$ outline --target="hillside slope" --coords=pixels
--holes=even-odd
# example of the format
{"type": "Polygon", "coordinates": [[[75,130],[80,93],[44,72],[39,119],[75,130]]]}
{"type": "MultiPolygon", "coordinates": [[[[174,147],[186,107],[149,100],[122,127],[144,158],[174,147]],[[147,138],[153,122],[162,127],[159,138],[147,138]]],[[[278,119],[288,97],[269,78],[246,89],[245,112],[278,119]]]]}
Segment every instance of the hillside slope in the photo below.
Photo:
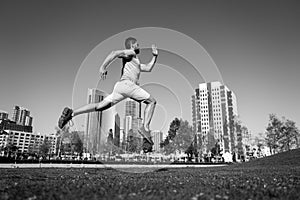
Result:
{"type": "Polygon", "coordinates": [[[238,164],[232,165],[235,167],[276,167],[285,166],[296,167],[300,167],[300,149],[295,149],[286,152],[280,153],[270,156],[250,161],[245,163],[238,164]]]}

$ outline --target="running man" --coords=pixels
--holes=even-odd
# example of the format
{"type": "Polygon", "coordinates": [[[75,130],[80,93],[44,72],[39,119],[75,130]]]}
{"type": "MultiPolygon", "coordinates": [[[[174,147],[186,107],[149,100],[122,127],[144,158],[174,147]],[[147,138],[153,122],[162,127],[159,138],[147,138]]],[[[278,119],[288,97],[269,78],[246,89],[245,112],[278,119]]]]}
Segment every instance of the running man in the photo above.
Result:
{"type": "Polygon", "coordinates": [[[118,103],[126,98],[130,98],[138,102],[142,102],[146,104],[144,112],[144,122],[142,126],[138,130],[141,135],[153,146],[153,141],[152,141],[149,127],[154,111],[156,105],[156,101],[148,92],[143,89],[138,85],[138,81],[140,76],[140,72],[151,72],[156,62],[158,54],[157,46],[152,45],[152,52],[153,56],[151,60],[148,64],[141,64],[137,55],[140,51],[138,41],[134,38],[130,37],[125,40],[125,50],[120,50],[112,51],[106,58],[101,66],[99,70],[100,76],[100,80],[105,80],[107,75],[107,67],[117,58],[121,58],[123,62],[123,65],[120,79],[115,85],[113,90],[111,94],[107,96],[104,100],[98,103],[94,103],[85,105],[77,109],[73,110],[67,107],[63,110],[62,114],[59,119],[58,124],[59,128],[63,128],[71,119],[78,115],[91,112],[99,111],[103,111],[118,103]]]}

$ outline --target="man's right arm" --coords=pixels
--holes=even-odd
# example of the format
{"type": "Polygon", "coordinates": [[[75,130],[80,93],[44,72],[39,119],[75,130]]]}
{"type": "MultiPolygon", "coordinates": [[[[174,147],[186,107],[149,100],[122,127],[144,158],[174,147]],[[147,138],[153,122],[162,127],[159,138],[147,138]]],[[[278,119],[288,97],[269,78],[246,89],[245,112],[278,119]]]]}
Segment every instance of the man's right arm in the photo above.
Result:
{"type": "Polygon", "coordinates": [[[100,73],[106,70],[106,69],[113,60],[117,58],[128,57],[136,55],[134,51],[135,50],[126,49],[124,50],[120,50],[112,51],[106,58],[103,63],[100,67],[100,73]]]}

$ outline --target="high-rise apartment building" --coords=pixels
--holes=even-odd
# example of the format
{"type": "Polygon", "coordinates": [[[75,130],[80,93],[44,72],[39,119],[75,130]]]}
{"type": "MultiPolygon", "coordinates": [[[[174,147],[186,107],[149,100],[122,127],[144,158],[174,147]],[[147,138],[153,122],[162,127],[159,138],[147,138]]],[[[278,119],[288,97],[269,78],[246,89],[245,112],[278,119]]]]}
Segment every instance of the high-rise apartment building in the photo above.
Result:
{"type": "Polygon", "coordinates": [[[235,94],[224,85],[219,82],[211,82],[209,83],[205,83],[199,84],[199,88],[195,89],[195,93],[192,97],[192,109],[193,129],[197,136],[197,144],[200,151],[204,154],[208,153],[216,144],[218,142],[224,154],[225,152],[233,153],[235,150],[237,139],[236,134],[234,128],[234,118],[238,115],[237,110],[237,105],[236,98],[235,94]]]}
{"type": "Polygon", "coordinates": [[[131,99],[127,99],[125,103],[125,116],[131,116],[135,118],[136,117],[138,117],[139,113],[139,103],[131,99]]]}
{"type": "Polygon", "coordinates": [[[13,109],[12,113],[12,117],[11,120],[17,123],[19,119],[20,111],[20,107],[19,106],[15,106],[13,109]]]}
{"type": "MultiPolygon", "coordinates": [[[[104,149],[104,145],[106,141],[108,135],[109,129],[115,130],[115,108],[113,105],[113,107],[102,112],[97,111],[86,114],[86,126],[84,140],[84,147],[86,151],[93,154],[93,155],[98,154],[100,154],[104,149]]],[[[94,88],[95,89],[88,89],[88,95],[87,102],[88,104],[93,103],[98,103],[102,101],[107,95],[107,94],[99,90],[94,88]]]]}
{"type": "Polygon", "coordinates": [[[19,125],[28,126],[32,126],[32,117],[30,115],[30,111],[27,109],[19,106],[15,106],[13,109],[12,114],[12,121],[19,125]]]}
{"type": "Polygon", "coordinates": [[[32,117],[29,116],[29,111],[25,110],[22,112],[20,111],[20,107],[16,106],[15,105],[13,112],[13,116],[11,121],[9,118],[8,113],[4,112],[1,112],[0,115],[0,131],[3,130],[7,130],[18,131],[27,132],[31,133],[33,128],[32,125],[32,117]],[[26,121],[21,123],[20,116],[24,116],[23,118],[21,117],[21,119],[26,121]],[[22,115],[19,113],[23,113],[22,115]]]}
{"type": "Polygon", "coordinates": [[[118,113],[116,113],[115,115],[115,119],[114,134],[114,145],[118,147],[120,147],[120,136],[121,138],[120,133],[120,117],[118,113]]]}
{"type": "Polygon", "coordinates": [[[153,151],[156,152],[160,152],[161,150],[160,143],[163,142],[163,134],[162,132],[158,130],[153,130],[155,131],[151,131],[151,136],[154,143],[153,147],[153,151]]]}
{"type": "Polygon", "coordinates": [[[126,141],[128,139],[126,139],[129,132],[130,129],[131,131],[132,127],[132,118],[134,117],[130,116],[125,116],[124,121],[124,136],[125,136],[124,140],[126,141]]]}
{"type": "Polygon", "coordinates": [[[26,118],[30,116],[30,111],[24,108],[24,110],[23,108],[20,112],[19,121],[18,119],[18,124],[23,125],[25,125],[26,119],[26,118]]]}

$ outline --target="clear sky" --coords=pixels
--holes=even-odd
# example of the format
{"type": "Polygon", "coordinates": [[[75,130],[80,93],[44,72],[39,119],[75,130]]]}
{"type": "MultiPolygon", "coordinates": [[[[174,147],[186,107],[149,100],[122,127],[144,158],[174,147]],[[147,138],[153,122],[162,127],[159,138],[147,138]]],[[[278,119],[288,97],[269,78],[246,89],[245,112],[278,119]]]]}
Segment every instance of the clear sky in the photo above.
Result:
{"type": "MultiPolygon", "coordinates": [[[[195,40],[204,47],[216,64],[222,75],[224,83],[236,94],[238,102],[238,109],[242,122],[254,133],[263,132],[268,122],[268,114],[273,113],[294,120],[299,128],[300,120],[299,98],[300,72],[299,62],[300,44],[300,18],[299,5],[297,1],[190,1],[128,1],[125,5],[118,1],[21,1],[1,0],[0,8],[0,110],[11,112],[13,106],[18,105],[28,108],[34,118],[34,127],[37,132],[46,133],[52,133],[57,123],[57,119],[63,107],[72,105],[73,86],[79,69],[83,61],[92,50],[103,41],[111,36],[130,29],[142,27],[164,27],[184,33],[195,40]]],[[[190,94],[187,98],[189,101],[183,109],[188,113],[182,116],[190,121],[191,117],[190,94]]],[[[153,74],[170,73],[170,68],[162,65],[154,70],[153,74]]],[[[163,54],[158,58],[175,60],[170,54],[163,54]]],[[[163,115],[163,109],[158,107],[155,117],[163,115]]],[[[140,77],[145,80],[151,80],[151,74],[140,77]]],[[[150,59],[150,53],[146,51],[144,60],[150,59]]],[[[168,67],[174,67],[171,60],[168,67]]],[[[159,86],[153,93],[163,88],[159,86]]],[[[183,94],[188,94],[190,90],[185,90],[183,94]]],[[[160,99],[162,106],[165,100],[160,99]]],[[[99,64],[102,61],[99,56],[99,64]]]]}

